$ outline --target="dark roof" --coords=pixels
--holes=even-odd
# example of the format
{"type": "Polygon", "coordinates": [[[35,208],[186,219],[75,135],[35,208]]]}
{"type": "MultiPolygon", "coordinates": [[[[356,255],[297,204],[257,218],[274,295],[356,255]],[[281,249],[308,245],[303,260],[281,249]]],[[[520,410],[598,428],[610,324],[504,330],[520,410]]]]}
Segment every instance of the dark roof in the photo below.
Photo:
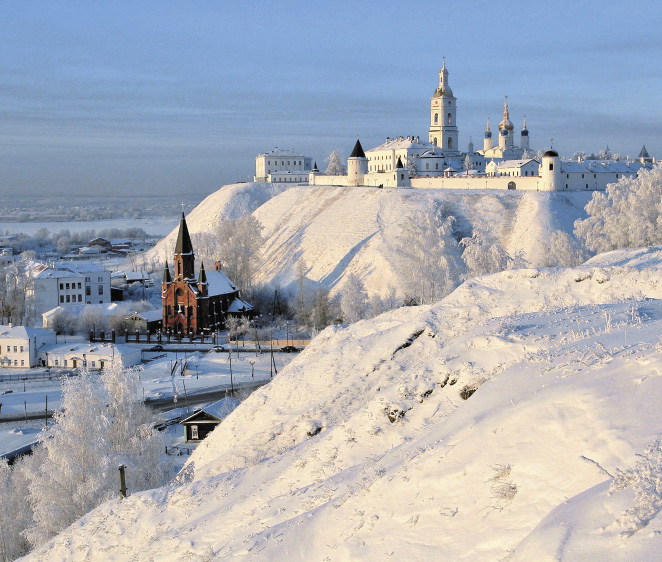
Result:
{"type": "Polygon", "coordinates": [[[543,156],[546,157],[558,157],[558,153],[555,151],[550,149],[545,152],[543,156]]]}
{"type": "Polygon", "coordinates": [[[650,158],[649,153],[648,153],[646,148],[645,145],[643,145],[638,157],[639,158],[650,158]]]}
{"type": "Polygon", "coordinates": [[[358,138],[350,156],[350,158],[366,158],[364,151],[358,138]]]}
{"type": "Polygon", "coordinates": [[[204,268],[204,264],[205,263],[201,262],[200,272],[199,274],[199,278],[198,280],[200,284],[207,284],[207,280],[206,273],[204,268]]]}
{"type": "Polygon", "coordinates": [[[396,169],[399,169],[404,168],[402,161],[400,157],[399,156],[396,165],[396,169]]]}
{"type": "Polygon", "coordinates": [[[167,260],[166,260],[163,274],[162,281],[165,283],[170,283],[172,280],[167,260]]]}
{"type": "Polygon", "coordinates": [[[187,225],[185,217],[183,211],[182,213],[179,230],[174,253],[177,254],[193,254],[193,249],[192,244],[187,225]]]}

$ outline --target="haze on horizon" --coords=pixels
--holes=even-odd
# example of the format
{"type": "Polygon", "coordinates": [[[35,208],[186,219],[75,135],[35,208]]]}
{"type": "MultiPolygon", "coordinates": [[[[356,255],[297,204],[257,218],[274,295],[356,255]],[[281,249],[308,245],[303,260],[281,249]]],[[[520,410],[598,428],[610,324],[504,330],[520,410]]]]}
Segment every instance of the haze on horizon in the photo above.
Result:
{"type": "Polygon", "coordinates": [[[500,119],[504,94],[508,96],[511,118],[517,127],[525,114],[534,151],[551,143],[566,157],[578,150],[597,151],[608,145],[612,151],[635,157],[644,143],[653,157],[662,158],[659,118],[660,94],[662,90],[660,12],[653,2],[639,2],[630,8],[619,2],[487,3],[417,2],[413,7],[394,2],[254,2],[246,6],[200,2],[115,2],[108,4],[32,2],[3,2],[4,20],[0,48],[0,194],[58,195],[210,193],[224,184],[252,179],[255,155],[275,147],[297,149],[320,163],[332,149],[348,155],[358,134],[366,149],[381,143],[386,136],[427,134],[429,98],[434,90],[442,57],[446,57],[451,86],[457,98],[461,148],[465,150],[471,136],[479,147],[487,116],[495,128],[500,119]]]}

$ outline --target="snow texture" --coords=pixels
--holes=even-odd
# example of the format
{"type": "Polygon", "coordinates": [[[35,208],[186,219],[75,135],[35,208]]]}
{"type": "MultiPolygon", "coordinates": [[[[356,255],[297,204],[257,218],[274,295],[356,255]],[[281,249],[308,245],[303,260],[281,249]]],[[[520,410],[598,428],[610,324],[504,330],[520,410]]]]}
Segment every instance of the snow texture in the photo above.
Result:
{"type": "Polygon", "coordinates": [[[646,250],[612,252],[580,267],[512,270],[472,279],[435,305],[403,308],[352,325],[327,328],[268,385],[259,389],[237,407],[197,449],[173,485],[105,503],[26,559],[31,560],[299,560],[580,560],[657,561],[662,547],[662,516],[653,512],[643,528],[626,535],[620,520],[636,499],[634,485],[609,494],[611,475],[636,465],[641,453],[662,434],[659,405],[662,394],[662,248],[646,250]]]}

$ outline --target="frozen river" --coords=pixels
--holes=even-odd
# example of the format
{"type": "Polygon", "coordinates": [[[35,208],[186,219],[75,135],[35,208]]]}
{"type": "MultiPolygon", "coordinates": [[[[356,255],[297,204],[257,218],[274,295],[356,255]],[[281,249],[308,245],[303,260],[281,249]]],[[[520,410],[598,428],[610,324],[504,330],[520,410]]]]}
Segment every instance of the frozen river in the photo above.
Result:
{"type": "Polygon", "coordinates": [[[0,222],[0,234],[8,234],[12,235],[22,233],[33,236],[40,228],[46,228],[52,233],[61,231],[66,229],[73,233],[93,230],[97,232],[106,229],[113,228],[124,229],[136,227],[141,228],[148,234],[158,236],[165,236],[177,226],[180,217],[176,215],[172,217],[158,217],[137,219],[133,218],[126,218],[106,219],[91,221],[62,221],[40,222],[33,221],[25,222],[0,222]]]}

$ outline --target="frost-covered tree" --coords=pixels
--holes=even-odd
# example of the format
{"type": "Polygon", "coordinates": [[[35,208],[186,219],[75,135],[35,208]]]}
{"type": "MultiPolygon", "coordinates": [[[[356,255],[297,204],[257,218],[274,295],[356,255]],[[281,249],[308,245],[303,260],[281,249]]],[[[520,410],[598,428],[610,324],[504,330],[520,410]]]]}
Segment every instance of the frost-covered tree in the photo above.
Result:
{"type": "Polygon", "coordinates": [[[658,166],[650,170],[641,170],[637,178],[623,178],[616,183],[608,185],[605,192],[595,192],[585,208],[589,218],[576,221],[574,230],[576,237],[582,241],[588,250],[598,253],[620,248],[649,246],[662,243],[662,167],[658,166]]]}
{"type": "Polygon", "coordinates": [[[264,241],[261,234],[263,227],[259,221],[251,215],[247,215],[238,219],[222,221],[217,231],[217,244],[215,250],[210,250],[217,256],[221,256],[223,270],[241,291],[250,289],[254,281],[262,245],[264,241]]]}
{"type": "Polygon", "coordinates": [[[150,416],[138,393],[139,378],[136,371],[123,369],[117,360],[107,368],[99,383],[87,372],[63,382],[62,409],[55,414],[53,428],[44,433],[30,469],[24,472],[29,481],[29,501],[32,508],[34,523],[25,533],[32,546],[41,544],[107,499],[117,494],[117,469],[120,464],[127,466],[127,487],[133,492],[163,484],[165,474],[159,464],[159,456],[162,449],[161,437],[152,427],[150,416]]]}
{"type": "Polygon", "coordinates": [[[543,265],[548,266],[560,266],[569,267],[578,265],[584,262],[588,257],[578,242],[565,232],[557,230],[550,237],[548,249],[544,261],[543,265]]]}
{"type": "Polygon", "coordinates": [[[350,324],[358,321],[367,317],[368,309],[368,297],[363,283],[360,278],[353,273],[350,273],[343,287],[340,303],[342,316],[345,323],[350,324]]]}
{"type": "Polygon", "coordinates": [[[460,248],[453,235],[454,216],[446,216],[442,206],[425,211],[417,211],[405,220],[398,246],[399,255],[403,258],[400,273],[405,293],[419,304],[433,303],[451,292],[459,282],[463,267],[460,248]]]}
{"type": "Polygon", "coordinates": [[[331,308],[328,295],[328,290],[320,286],[315,292],[312,299],[310,315],[310,323],[315,330],[321,330],[328,326],[332,321],[331,308]]]}
{"type": "Polygon", "coordinates": [[[410,178],[417,177],[418,173],[418,164],[414,155],[411,154],[407,156],[405,166],[408,172],[410,178]]]}
{"type": "Polygon", "coordinates": [[[339,152],[334,150],[324,159],[327,163],[327,167],[325,173],[327,175],[345,175],[347,172],[346,163],[342,156],[339,152]]]}
{"type": "Polygon", "coordinates": [[[465,157],[463,166],[465,171],[468,172],[474,169],[474,166],[473,161],[470,154],[467,154],[465,157]]]}
{"type": "Polygon", "coordinates": [[[20,458],[12,468],[5,459],[0,459],[0,560],[4,562],[11,561],[27,553],[29,546],[26,539],[22,533],[32,522],[32,514],[26,498],[28,493],[28,483],[24,472],[19,468],[19,464],[23,462],[20,458]]]}
{"type": "Polygon", "coordinates": [[[91,330],[96,336],[102,331],[107,333],[109,328],[108,319],[99,308],[89,306],[85,306],[83,310],[78,317],[78,332],[84,335],[89,334],[91,330]]]}
{"type": "Polygon", "coordinates": [[[476,231],[473,236],[461,239],[460,245],[465,248],[462,255],[467,271],[467,275],[474,276],[506,270],[510,264],[510,260],[508,255],[497,240],[483,233],[476,231]]]}

